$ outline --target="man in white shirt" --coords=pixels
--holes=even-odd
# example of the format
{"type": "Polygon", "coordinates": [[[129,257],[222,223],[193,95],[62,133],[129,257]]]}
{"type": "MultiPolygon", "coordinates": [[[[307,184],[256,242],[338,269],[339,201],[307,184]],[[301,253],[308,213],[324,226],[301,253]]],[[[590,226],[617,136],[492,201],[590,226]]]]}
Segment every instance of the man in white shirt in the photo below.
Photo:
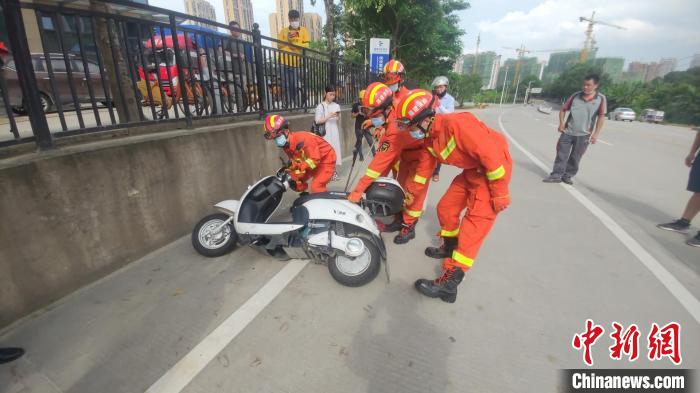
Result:
{"type": "MultiPolygon", "coordinates": [[[[449,84],[448,78],[444,76],[438,76],[433,80],[432,85],[433,92],[439,99],[439,105],[435,113],[453,113],[454,111],[455,100],[447,91],[449,84]]],[[[439,181],[439,173],[442,165],[438,163],[434,171],[432,179],[435,182],[439,181]]]]}

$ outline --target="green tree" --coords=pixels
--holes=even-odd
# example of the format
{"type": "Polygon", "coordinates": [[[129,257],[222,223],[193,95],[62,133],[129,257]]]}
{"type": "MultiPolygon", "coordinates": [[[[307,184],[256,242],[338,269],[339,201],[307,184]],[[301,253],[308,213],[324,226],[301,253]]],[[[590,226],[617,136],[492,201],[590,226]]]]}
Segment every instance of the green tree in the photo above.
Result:
{"type": "Polygon", "coordinates": [[[473,99],[476,94],[480,91],[482,84],[481,76],[475,75],[465,75],[451,72],[447,74],[450,81],[449,92],[455,99],[455,102],[458,107],[462,107],[464,102],[473,99]]]}
{"type": "Polygon", "coordinates": [[[455,12],[469,8],[469,3],[462,0],[343,0],[344,13],[341,24],[349,37],[367,40],[371,37],[389,37],[392,41],[392,57],[401,60],[406,65],[408,78],[420,84],[430,80],[435,76],[447,74],[462,48],[460,38],[464,32],[458,28],[458,18],[455,12]]]}

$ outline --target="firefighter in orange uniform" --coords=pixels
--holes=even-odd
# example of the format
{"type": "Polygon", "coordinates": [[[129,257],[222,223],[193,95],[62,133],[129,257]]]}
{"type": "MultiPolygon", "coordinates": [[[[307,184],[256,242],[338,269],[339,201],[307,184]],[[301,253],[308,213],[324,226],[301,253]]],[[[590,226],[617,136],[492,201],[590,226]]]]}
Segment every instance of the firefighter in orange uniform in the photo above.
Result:
{"type": "Polygon", "coordinates": [[[283,149],[292,162],[288,170],[296,184],[296,191],[303,192],[308,188],[307,181],[312,177],[311,193],[325,192],[335,170],[336,155],[332,146],[321,137],[313,133],[304,131],[290,132],[288,123],[281,115],[268,115],[264,121],[265,138],[269,140],[274,139],[277,146],[283,149]]]}
{"type": "Polygon", "coordinates": [[[387,225],[383,231],[390,232],[400,229],[400,233],[394,238],[394,242],[398,244],[406,243],[415,237],[415,226],[422,210],[423,203],[427,194],[427,180],[432,174],[436,161],[422,145],[422,141],[418,141],[412,138],[406,132],[401,132],[392,124],[395,111],[392,105],[394,96],[387,86],[376,81],[368,86],[363,97],[361,109],[371,123],[376,128],[386,127],[386,131],[379,140],[379,147],[376,154],[365,173],[349,196],[349,200],[355,202],[359,201],[362,194],[377,177],[387,175],[393,164],[399,160],[402,156],[407,157],[407,161],[400,169],[397,179],[404,189],[407,196],[402,213],[395,219],[394,223],[387,225]]]}
{"type": "Polygon", "coordinates": [[[426,248],[426,255],[437,258],[443,258],[443,274],[435,280],[420,279],[415,282],[415,287],[426,296],[440,298],[444,301],[452,303],[456,300],[457,287],[473,264],[480,247],[493,225],[497,214],[510,205],[509,184],[511,176],[512,162],[505,136],[489,128],[470,113],[435,114],[437,98],[426,90],[413,91],[400,105],[401,111],[397,115],[396,125],[417,139],[423,139],[431,153],[442,163],[462,168],[463,172],[455,178],[437,206],[443,244],[440,248],[426,248]],[[466,208],[466,213],[460,222],[460,214],[466,208]]]}

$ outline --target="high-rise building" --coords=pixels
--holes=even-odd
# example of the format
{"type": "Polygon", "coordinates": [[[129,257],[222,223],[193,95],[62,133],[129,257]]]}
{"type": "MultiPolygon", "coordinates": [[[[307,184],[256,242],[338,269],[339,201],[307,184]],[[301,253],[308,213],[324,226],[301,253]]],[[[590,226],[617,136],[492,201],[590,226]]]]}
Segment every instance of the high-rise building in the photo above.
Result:
{"type": "MultiPolygon", "coordinates": [[[[553,53],[550,55],[548,63],[544,71],[543,76],[544,80],[549,81],[553,80],[560,74],[568,68],[577,63],[578,63],[580,56],[580,51],[571,51],[567,52],[561,52],[553,53]]],[[[589,52],[589,57],[592,55],[589,52]]]]}
{"type": "MultiPolygon", "coordinates": [[[[503,67],[508,67],[509,71],[509,77],[510,83],[514,83],[513,78],[517,78],[521,80],[521,81],[528,77],[534,76],[537,77],[540,75],[541,64],[536,57],[524,57],[520,59],[519,75],[515,74],[518,62],[518,59],[508,59],[504,62],[503,67]]],[[[498,83],[499,85],[503,82],[499,81],[498,83]]]]}
{"type": "Polygon", "coordinates": [[[647,82],[651,81],[657,78],[659,78],[659,72],[660,70],[659,63],[653,62],[648,64],[646,71],[645,78],[644,76],[644,81],[647,82]]]}
{"type": "Polygon", "coordinates": [[[224,0],[225,20],[227,24],[232,21],[238,22],[242,30],[252,30],[254,21],[253,9],[251,0],[224,0]]]}
{"type": "MultiPolygon", "coordinates": [[[[211,3],[206,0],[185,0],[185,5],[186,13],[190,15],[214,21],[216,20],[215,10],[211,3]]],[[[202,26],[209,27],[206,23],[195,21],[191,21],[191,23],[202,26]]]]}
{"type": "Polygon", "coordinates": [[[305,26],[308,31],[309,35],[311,41],[317,41],[322,39],[323,34],[321,16],[316,13],[304,13],[303,16],[302,25],[305,26]]]}
{"type": "Polygon", "coordinates": [[[496,87],[499,76],[500,68],[500,64],[501,56],[497,55],[494,59],[492,64],[490,77],[489,82],[489,84],[485,87],[488,89],[495,89],[496,87]]]}
{"type": "Polygon", "coordinates": [[[596,66],[601,68],[602,72],[609,75],[613,82],[618,82],[622,80],[622,76],[624,64],[624,58],[610,57],[612,58],[597,58],[592,60],[592,63],[596,66]]]}
{"type": "Polygon", "coordinates": [[[647,63],[637,62],[629,62],[627,71],[623,75],[623,80],[633,82],[643,82],[645,79],[647,71],[649,65],[647,63]]]}
{"type": "Polygon", "coordinates": [[[542,80],[544,72],[544,70],[547,64],[547,61],[542,61],[539,63],[540,67],[539,70],[538,79],[542,80]]]}
{"type": "Polygon", "coordinates": [[[695,54],[692,59],[689,68],[691,68],[700,67],[700,53],[696,54],[695,54]]]}
{"type": "Polygon", "coordinates": [[[671,72],[675,71],[678,64],[677,58],[662,58],[658,64],[658,77],[663,78],[667,74],[671,72]]]}
{"type": "Polygon", "coordinates": [[[270,14],[269,18],[270,26],[270,37],[277,37],[280,29],[288,25],[288,14],[290,10],[297,10],[303,18],[304,13],[303,6],[303,0],[276,0],[276,11],[274,14],[270,14]],[[273,18],[276,21],[273,23],[273,18]]]}
{"type": "Polygon", "coordinates": [[[500,57],[495,52],[489,51],[480,53],[476,56],[473,54],[468,54],[461,56],[461,59],[456,63],[455,72],[463,74],[470,74],[475,73],[481,77],[482,81],[482,86],[487,88],[496,83],[492,81],[493,77],[494,62],[500,62],[500,57]],[[461,67],[457,67],[458,64],[461,67]]]}

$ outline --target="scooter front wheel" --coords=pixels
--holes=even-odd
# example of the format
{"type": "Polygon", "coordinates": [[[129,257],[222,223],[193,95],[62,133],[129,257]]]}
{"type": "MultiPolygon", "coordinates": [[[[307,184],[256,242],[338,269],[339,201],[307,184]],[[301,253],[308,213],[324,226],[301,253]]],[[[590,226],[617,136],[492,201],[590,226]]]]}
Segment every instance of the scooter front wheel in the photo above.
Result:
{"type": "Polygon", "coordinates": [[[224,255],[230,252],[236,247],[238,238],[232,223],[228,223],[222,227],[222,224],[228,220],[230,216],[222,213],[216,213],[207,216],[200,220],[193,230],[191,238],[193,246],[198,253],[207,257],[216,257],[224,255]]]}
{"type": "Polygon", "coordinates": [[[330,260],[328,264],[328,268],[331,275],[337,282],[343,285],[351,287],[357,287],[362,286],[372,281],[378,275],[381,265],[381,255],[379,250],[376,245],[363,234],[357,233],[347,235],[351,238],[359,239],[363,242],[364,250],[362,254],[356,257],[350,257],[342,255],[338,255],[330,260]]]}

